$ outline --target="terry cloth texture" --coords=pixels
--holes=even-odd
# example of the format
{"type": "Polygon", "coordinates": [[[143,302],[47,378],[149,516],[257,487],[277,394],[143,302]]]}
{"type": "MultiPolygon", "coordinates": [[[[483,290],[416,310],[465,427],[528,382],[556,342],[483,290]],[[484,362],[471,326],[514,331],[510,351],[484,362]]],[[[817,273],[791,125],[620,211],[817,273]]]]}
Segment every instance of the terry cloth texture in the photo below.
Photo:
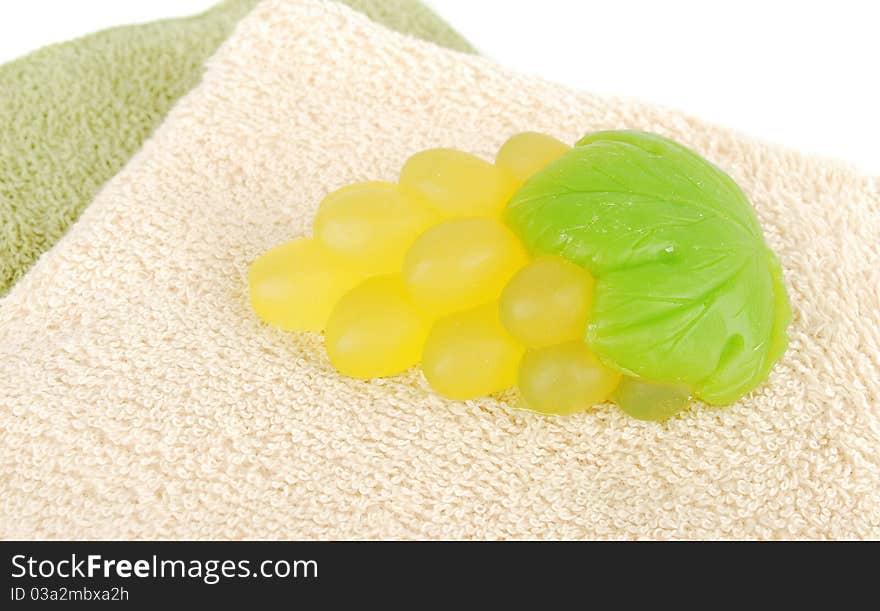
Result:
{"type": "Polygon", "coordinates": [[[649,104],[582,94],[391,32],[338,4],[293,0],[266,0],[250,14],[212,60],[202,84],[182,100],[140,152],[104,189],[62,240],[13,289],[0,306],[0,508],[0,534],[7,538],[867,538],[880,536],[880,207],[878,182],[837,163],[778,148],[649,104]],[[752,199],[771,246],[780,256],[793,306],[790,348],[763,386],[735,406],[717,410],[700,405],[663,424],[635,421],[611,405],[563,419],[510,410],[504,397],[459,403],[433,395],[419,372],[365,383],[333,372],[317,334],[284,333],[260,323],[248,304],[246,268],[261,252],[308,231],[317,204],[327,192],[358,180],[393,180],[409,154],[428,147],[450,146],[490,157],[510,134],[532,128],[572,142],[589,130],[619,128],[654,130],[681,141],[728,170],[752,199]]]}
{"type": "MultiPolygon", "coordinates": [[[[205,61],[258,0],[228,0],[195,17],[112,29],[67,43],[51,46],[0,67],[0,266],[0,296],[47,250],[55,243],[108,179],[115,175],[159,123],[176,100],[199,82],[205,61]]],[[[390,27],[458,50],[472,50],[462,38],[416,0],[342,0],[349,5],[390,27]]]]}

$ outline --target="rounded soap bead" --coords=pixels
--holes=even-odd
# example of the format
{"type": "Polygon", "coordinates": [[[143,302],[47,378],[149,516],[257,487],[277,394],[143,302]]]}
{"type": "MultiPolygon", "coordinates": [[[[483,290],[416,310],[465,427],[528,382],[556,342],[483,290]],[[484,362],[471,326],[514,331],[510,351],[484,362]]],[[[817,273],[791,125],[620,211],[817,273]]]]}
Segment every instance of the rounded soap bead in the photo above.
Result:
{"type": "Polygon", "coordinates": [[[496,165],[514,177],[521,184],[551,162],[565,154],[571,147],[552,137],[544,134],[533,132],[523,132],[513,136],[505,142],[499,150],[495,160],[496,165]]]}
{"type": "Polygon", "coordinates": [[[554,346],[532,350],[526,353],[519,367],[518,384],[524,404],[528,409],[545,414],[564,415],[587,409],[606,400],[620,381],[620,374],[605,367],[580,339],[554,346]]]}
{"type": "Polygon", "coordinates": [[[352,377],[364,379],[394,375],[416,365],[419,361],[430,326],[430,320],[418,310],[405,290],[398,273],[369,278],[343,296],[330,315],[325,332],[325,346],[331,363],[340,373],[352,377]]]}
{"type": "Polygon", "coordinates": [[[405,256],[402,271],[407,288],[420,307],[438,316],[470,308],[497,298],[510,278],[528,260],[525,250],[517,237],[499,220],[479,217],[445,221],[431,228],[416,240],[405,256]]]}
{"type": "Polygon", "coordinates": [[[268,323],[292,331],[322,331],[332,309],[341,296],[361,280],[362,274],[339,260],[324,249],[312,238],[304,238],[287,242],[263,254],[250,266],[248,276],[250,297],[253,308],[259,317],[268,323]]]}
{"type": "Polygon", "coordinates": [[[314,222],[314,236],[330,251],[374,273],[388,273],[399,271],[405,252],[415,239],[430,226],[439,220],[437,213],[418,197],[405,197],[395,184],[380,182],[369,182],[352,185],[331,193],[320,204],[314,222]]]}
{"type": "Polygon", "coordinates": [[[577,339],[583,339],[593,296],[593,278],[585,269],[557,256],[549,256],[534,260],[516,273],[504,289],[499,300],[499,311],[502,322],[510,333],[520,342],[531,348],[543,347],[577,339]]]}
{"type": "Polygon", "coordinates": [[[658,383],[625,376],[613,394],[614,401],[622,410],[631,416],[640,420],[655,421],[665,420],[686,408],[690,399],[691,394],[688,388],[683,385],[658,383]]]}
{"type": "Polygon", "coordinates": [[[497,314],[497,303],[489,303],[439,320],[433,327],[427,339],[422,357],[422,370],[430,385],[440,394],[448,398],[462,400],[485,396],[512,387],[515,383],[518,364],[525,349],[509,335],[501,324],[497,314]]]}
{"type": "Polygon", "coordinates": [[[399,183],[402,189],[413,191],[425,199],[442,215],[448,218],[474,216],[499,216],[518,185],[512,177],[495,165],[473,155],[453,149],[440,148],[426,150],[415,154],[406,162],[400,174],[399,183]]]}

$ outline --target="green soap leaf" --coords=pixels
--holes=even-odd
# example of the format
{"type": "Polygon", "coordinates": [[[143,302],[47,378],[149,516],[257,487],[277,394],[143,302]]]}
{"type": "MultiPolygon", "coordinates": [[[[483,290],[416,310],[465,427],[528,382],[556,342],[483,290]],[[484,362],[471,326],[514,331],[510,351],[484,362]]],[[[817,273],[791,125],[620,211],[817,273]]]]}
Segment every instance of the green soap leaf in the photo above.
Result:
{"type": "Polygon", "coordinates": [[[786,349],[790,311],[779,263],[765,243],[755,212],[737,184],[717,167],[681,145],[655,134],[630,131],[606,131],[587,135],[573,149],[528,180],[508,204],[507,221],[534,254],[557,254],[586,268],[596,277],[594,304],[586,335],[587,344],[606,362],[627,374],[653,381],[687,384],[701,400],[718,405],[733,402],[757,386],[786,349]]]}

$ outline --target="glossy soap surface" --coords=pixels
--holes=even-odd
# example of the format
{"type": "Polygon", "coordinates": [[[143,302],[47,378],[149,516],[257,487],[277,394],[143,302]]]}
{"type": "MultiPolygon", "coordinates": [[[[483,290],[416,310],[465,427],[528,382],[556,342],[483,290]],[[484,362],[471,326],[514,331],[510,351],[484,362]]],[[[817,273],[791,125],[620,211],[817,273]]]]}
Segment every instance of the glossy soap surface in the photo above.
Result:
{"type": "Polygon", "coordinates": [[[519,387],[526,405],[532,410],[548,414],[564,415],[583,410],[606,400],[620,381],[620,374],[604,366],[580,339],[530,351],[524,357],[519,369],[519,387]]]}
{"type": "Polygon", "coordinates": [[[496,156],[496,165],[506,171],[520,183],[524,182],[540,170],[569,151],[571,147],[550,136],[534,132],[525,132],[512,136],[500,149],[496,156]]]}
{"type": "Polygon", "coordinates": [[[394,375],[414,366],[420,361],[423,347],[430,327],[430,319],[417,308],[405,289],[399,274],[390,274],[369,278],[342,297],[331,312],[325,331],[325,346],[331,362],[336,369],[348,376],[364,379],[394,375]]]}
{"type": "Polygon", "coordinates": [[[509,282],[501,295],[499,306],[501,319],[509,332],[519,341],[528,347],[537,348],[583,338],[589,313],[592,306],[593,280],[588,272],[560,257],[550,256],[537,259],[522,268],[509,282]]]}
{"type": "Polygon", "coordinates": [[[320,205],[314,221],[315,238],[329,251],[373,273],[391,273],[399,270],[406,250],[418,236],[439,220],[437,213],[418,197],[404,195],[394,183],[370,182],[349,186],[328,195],[320,205]]]}
{"type": "Polygon", "coordinates": [[[611,400],[637,420],[663,420],[684,411],[692,396],[717,404],[732,402],[761,382],[785,348],[789,309],[779,264],[765,243],[752,207],[730,177],[691,151],[660,136],[635,132],[601,132],[589,135],[572,148],[547,135],[525,132],[506,141],[493,162],[453,149],[432,149],[414,154],[404,165],[398,183],[372,182],[354,184],[329,194],[319,205],[312,238],[296,239],[267,252],[251,265],[249,278],[252,306],[262,320],[288,330],[322,331],[330,363],[342,374],[361,379],[392,376],[418,365],[432,390],[452,400],[474,399],[518,386],[522,407],[545,415],[569,415],[611,400]]]}
{"type": "Polygon", "coordinates": [[[512,275],[527,262],[527,255],[519,239],[500,220],[479,217],[449,220],[434,226],[417,239],[405,256],[402,268],[403,278],[410,293],[423,309],[438,315],[464,310],[497,298],[512,275]]]}
{"type": "Polygon", "coordinates": [[[442,215],[447,218],[480,216],[499,217],[518,184],[512,176],[497,166],[473,155],[453,149],[431,149],[414,154],[407,162],[402,169],[399,181],[401,188],[416,193],[422,197],[442,215]]]}
{"type": "Polygon", "coordinates": [[[499,321],[497,303],[491,302],[466,311],[450,315],[438,321],[432,329],[425,345],[422,366],[426,378],[433,388],[446,397],[457,399],[472,399],[498,392],[513,386],[516,380],[517,371],[524,347],[513,339],[499,321]]]}

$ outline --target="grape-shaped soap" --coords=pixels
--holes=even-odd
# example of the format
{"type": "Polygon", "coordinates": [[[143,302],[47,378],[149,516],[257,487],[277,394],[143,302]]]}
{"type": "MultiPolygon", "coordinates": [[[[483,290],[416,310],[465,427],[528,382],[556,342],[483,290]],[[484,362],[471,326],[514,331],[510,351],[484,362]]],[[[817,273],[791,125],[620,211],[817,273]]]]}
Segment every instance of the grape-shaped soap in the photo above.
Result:
{"type": "Polygon", "coordinates": [[[620,374],[604,366],[580,339],[566,343],[529,351],[523,358],[519,371],[518,384],[525,405],[528,409],[547,414],[566,415],[589,408],[606,400],[620,381],[620,374]]]}
{"type": "Polygon", "coordinates": [[[498,216],[506,205],[517,186],[515,179],[500,168],[480,158],[461,151],[450,149],[431,149],[414,154],[406,163],[401,172],[399,183],[403,190],[417,193],[445,217],[498,216]]]}
{"type": "Polygon", "coordinates": [[[498,317],[498,304],[493,302],[443,318],[434,325],[428,337],[423,354],[422,368],[426,378],[432,387],[443,396],[454,399],[472,399],[504,390],[514,385],[519,362],[524,350],[505,330],[498,317]]]}
{"type": "Polygon", "coordinates": [[[779,262],[765,242],[757,218],[743,191],[723,171],[683,146],[654,134],[613,130],[590,134],[571,147],[549,136],[527,131],[507,139],[492,162],[461,151],[435,148],[414,154],[404,165],[398,183],[362,182],[333,192],[322,201],[314,222],[314,237],[292,241],[268,252],[251,265],[249,280],[253,308],[265,321],[289,330],[324,330],[324,343],[331,363],[341,374],[364,379],[394,375],[420,363],[426,379],[436,392],[451,399],[473,399],[518,386],[521,406],[541,414],[572,414],[611,399],[633,418],[660,421],[684,411],[691,397],[719,405],[734,402],[762,382],[786,348],[790,309],[779,262]]]}
{"type": "Polygon", "coordinates": [[[249,283],[251,303],[254,310],[264,321],[284,329],[294,331],[318,331],[323,330],[330,312],[342,295],[360,281],[362,273],[334,257],[312,238],[289,241],[267,252],[258,258],[249,268],[249,283]]]}
{"type": "Polygon", "coordinates": [[[499,220],[478,217],[448,220],[433,227],[416,240],[405,256],[402,271],[407,288],[418,304],[427,311],[441,315],[463,310],[498,298],[507,281],[527,260],[526,254],[518,238],[499,220]]]}
{"type": "Polygon", "coordinates": [[[546,165],[565,154],[571,147],[550,136],[534,132],[524,132],[515,135],[506,141],[497,154],[495,163],[500,168],[504,169],[520,183],[524,182],[539,170],[543,169],[546,165]]]}
{"type": "Polygon", "coordinates": [[[394,375],[416,365],[419,361],[430,326],[430,321],[415,305],[405,290],[399,274],[390,274],[370,278],[343,296],[332,312],[326,326],[325,339],[326,350],[333,366],[343,374],[362,379],[394,375]]]}
{"type": "Polygon", "coordinates": [[[415,239],[429,227],[439,221],[438,214],[420,198],[414,195],[406,196],[392,183],[370,182],[352,185],[331,193],[320,204],[314,222],[315,237],[330,251],[373,273],[388,273],[399,271],[405,252],[415,239]]]}
{"type": "Polygon", "coordinates": [[[509,332],[519,341],[529,347],[542,347],[577,339],[583,339],[586,329],[587,318],[592,304],[593,280],[588,272],[560,257],[550,256],[537,259],[523,268],[512,278],[503,291],[499,302],[501,320],[509,332]]]}

